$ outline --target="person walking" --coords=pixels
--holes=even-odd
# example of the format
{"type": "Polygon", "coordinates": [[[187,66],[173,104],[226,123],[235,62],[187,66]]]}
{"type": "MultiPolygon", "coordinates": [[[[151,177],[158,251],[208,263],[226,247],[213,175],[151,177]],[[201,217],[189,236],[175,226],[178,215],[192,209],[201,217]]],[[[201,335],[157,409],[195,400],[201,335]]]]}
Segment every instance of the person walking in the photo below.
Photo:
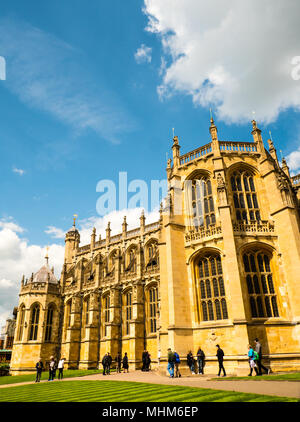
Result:
{"type": "Polygon", "coordinates": [[[50,357],[49,370],[49,377],[48,381],[53,381],[55,377],[56,368],[56,364],[55,360],[53,356],[50,357]]]}
{"type": "Polygon", "coordinates": [[[43,369],[43,363],[41,358],[39,358],[38,362],[36,364],[36,378],[35,382],[40,382],[41,376],[43,369]]]}
{"type": "Polygon", "coordinates": [[[181,377],[181,374],[179,368],[180,363],[180,359],[179,354],[175,351],[174,350],[175,364],[175,377],[181,377]]]}
{"type": "Polygon", "coordinates": [[[64,365],[65,358],[61,358],[58,363],[58,371],[59,371],[58,375],[58,379],[63,379],[63,375],[64,365]]]}
{"type": "Polygon", "coordinates": [[[123,358],[122,365],[123,363],[124,374],[127,369],[127,374],[129,371],[129,366],[127,352],[125,352],[125,354],[123,358]]]}
{"type": "Polygon", "coordinates": [[[216,354],[218,361],[219,365],[219,369],[218,376],[220,376],[221,372],[222,369],[223,371],[223,377],[226,377],[226,373],[225,369],[223,365],[224,353],[222,349],[221,349],[219,345],[216,345],[217,349],[217,354],[216,354]]]}
{"type": "Polygon", "coordinates": [[[251,345],[249,343],[248,348],[248,355],[250,370],[250,374],[249,372],[248,376],[252,376],[253,368],[255,371],[257,376],[258,374],[258,372],[256,364],[256,358],[254,352],[254,351],[251,345]]]}
{"type": "Polygon", "coordinates": [[[118,352],[118,354],[116,358],[115,357],[116,365],[116,369],[117,373],[121,373],[121,366],[122,360],[120,352],[118,352]]]}
{"type": "Polygon", "coordinates": [[[103,376],[107,375],[106,374],[108,361],[108,357],[107,353],[106,353],[103,358],[102,360],[103,372],[103,376]]]}
{"type": "Polygon", "coordinates": [[[200,374],[204,374],[205,356],[205,354],[203,350],[202,350],[200,346],[197,352],[197,356],[198,372],[200,374]]]}
{"type": "Polygon", "coordinates": [[[106,367],[107,371],[107,375],[110,375],[110,370],[112,362],[112,358],[109,352],[107,354],[107,365],[106,367]]]}
{"type": "Polygon", "coordinates": [[[142,364],[143,362],[142,369],[140,370],[145,371],[146,369],[146,365],[148,353],[145,349],[142,354],[142,364]]]}
{"type": "Polygon", "coordinates": [[[257,338],[253,341],[255,341],[255,351],[257,352],[258,356],[257,362],[258,370],[258,375],[262,375],[262,368],[265,372],[265,373],[269,375],[270,371],[270,369],[266,368],[262,363],[262,348],[261,343],[260,343],[258,338],[257,338]]]}
{"type": "Polygon", "coordinates": [[[174,354],[171,349],[172,348],[168,348],[168,364],[167,369],[169,373],[171,378],[174,378],[174,373],[175,359],[174,354]]]}
{"type": "Polygon", "coordinates": [[[187,353],[187,365],[189,366],[190,370],[193,375],[195,374],[195,361],[193,356],[192,351],[189,351],[188,355],[187,353]]]}

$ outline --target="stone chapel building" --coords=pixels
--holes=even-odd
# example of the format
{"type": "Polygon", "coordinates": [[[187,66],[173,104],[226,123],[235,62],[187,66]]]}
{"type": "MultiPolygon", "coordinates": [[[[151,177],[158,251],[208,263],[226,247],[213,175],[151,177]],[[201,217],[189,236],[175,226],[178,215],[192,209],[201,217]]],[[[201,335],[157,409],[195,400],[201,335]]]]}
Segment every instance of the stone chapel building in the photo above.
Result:
{"type": "Polygon", "coordinates": [[[92,231],[90,244],[80,247],[80,234],[75,225],[65,235],[65,258],[60,280],[56,279],[46,260],[45,265],[27,280],[22,279],[10,373],[16,374],[32,371],[39,356],[46,363],[52,354],[57,358],[65,356],[67,368],[98,368],[105,352],[110,352],[113,358],[120,352],[128,352],[130,369],[140,368],[143,349],[147,349],[151,355],[152,366],[166,367],[168,346],[177,351],[184,360],[189,349],[196,353],[200,344],[207,357],[206,373],[216,372],[216,344],[220,344],[225,353],[225,366],[228,373],[241,374],[248,372],[247,347],[258,336],[263,346],[263,353],[273,371],[300,369],[300,175],[291,177],[285,159],[280,165],[272,140],[268,140],[268,151],[264,146],[260,130],[252,120],[252,142],[236,142],[219,140],[216,126],[211,118],[209,143],[181,156],[178,137],[173,138],[173,160],[167,160],[168,195],[157,222],[147,225],[143,213],[136,229],[128,231],[125,217],[120,234],[112,236],[109,224],[106,230],[106,239],[96,238],[96,229],[92,231]]]}

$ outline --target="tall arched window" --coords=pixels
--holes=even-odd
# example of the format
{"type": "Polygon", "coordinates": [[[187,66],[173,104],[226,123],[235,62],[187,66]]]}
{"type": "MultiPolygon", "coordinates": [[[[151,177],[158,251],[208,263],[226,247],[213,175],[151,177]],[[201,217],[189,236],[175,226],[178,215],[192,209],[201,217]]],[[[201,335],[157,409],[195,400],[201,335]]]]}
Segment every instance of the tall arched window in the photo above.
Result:
{"type": "Polygon", "coordinates": [[[200,227],[208,228],[210,224],[215,224],[216,220],[215,218],[214,203],[212,193],[211,180],[203,177],[199,179],[192,181],[191,190],[191,208],[193,226],[198,230],[200,227]]]}
{"type": "Polygon", "coordinates": [[[103,302],[104,312],[103,310],[104,316],[104,329],[103,333],[105,337],[106,337],[108,333],[107,324],[108,323],[110,322],[110,295],[108,294],[103,298],[103,302]]]}
{"type": "Polygon", "coordinates": [[[18,341],[22,341],[23,337],[24,326],[25,322],[25,305],[22,305],[19,311],[19,324],[17,338],[18,341]]]}
{"type": "Polygon", "coordinates": [[[124,333],[125,335],[129,335],[130,333],[130,322],[132,318],[132,292],[130,291],[124,295],[124,333]]]}
{"type": "Polygon", "coordinates": [[[224,283],[222,271],[221,257],[217,254],[211,254],[200,259],[196,268],[196,283],[200,309],[199,312],[203,321],[228,319],[228,316],[224,283]]]}
{"type": "Polygon", "coordinates": [[[51,341],[52,334],[53,322],[54,308],[53,306],[49,306],[48,311],[47,309],[46,324],[45,337],[45,341],[51,341]]]}
{"type": "Polygon", "coordinates": [[[29,340],[37,340],[38,328],[40,312],[40,306],[37,304],[35,304],[32,309],[31,311],[31,315],[29,333],[29,340]]]}
{"type": "Polygon", "coordinates": [[[146,269],[150,269],[157,266],[159,263],[159,255],[158,251],[157,242],[156,241],[152,241],[151,243],[146,246],[146,269]]]}
{"type": "Polygon", "coordinates": [[[157,287],[151,287],[148,292],[148,303],[149,303],[148,307],[149,311],[148,311],[149,331],[151,333],[156,333],[157,329],[157,318],[158,298],[158,291],[157,287]]]}
{"type": "Polygon", "coordinates": [[[245,221],[246,223],[250,221],[260,221],[261,218],[259,208],[253,175],[248,171],[239,170],[234,172],[231,177],[231,188],[232,192],[236,218],[239,221],[245,221]]]}
{"type": "Polygon", "coordinates": [[[243,258],[244,269],[246,282],[249,296],[251,312],[253,318],[262,317],[279,317],[279,313],[276,294],[274,286],[273,277],[270,264],[270,256],[264,252],[256,250],[244,253],[243,258]]]}
{"type": "Polygon", "coordinates": [[[86,332],[86,327],[89,323],[89,314],[90,308],[89,310],[90,304],[90,297],[88,296],[84,299],[83,303],[82,312],[82,336],[84,339],[86,332]]]}
{"type": "Polygon", "coordinates": [[[133,248],[131,248],[128,254],[127,259],[126,267],[125,271],[128,272],[136,272],[136,250],[133,248]]]}

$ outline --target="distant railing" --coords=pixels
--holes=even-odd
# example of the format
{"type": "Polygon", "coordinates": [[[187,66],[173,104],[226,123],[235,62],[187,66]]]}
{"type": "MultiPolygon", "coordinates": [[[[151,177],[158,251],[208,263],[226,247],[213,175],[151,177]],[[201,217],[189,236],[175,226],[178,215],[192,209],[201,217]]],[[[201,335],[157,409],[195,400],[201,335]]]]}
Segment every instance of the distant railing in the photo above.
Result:
{"type": "Polygon", "coordinates": [[[245,152],[249,153],[253,152],[253,153],[257,152],[257,147],[255,146],[257,145],[252,142],[244,142],[224,141],[219,141],[219,147],[221,152],[233,152],[231,153],[238,152],[245,152]]]}
{"type": "Polygon", "coordinates": [[[291,178],[292,184],[296,186],[300,186],[300,174],[297,175],[292,177],[291,178]]]}
{"type": "Polygon", "coordinates": [[[90,244],[82,246],[77,249],[78,253],[85,252],[90,250],[90,244]]]}
{"type": "Polygon", "coordinates": [[[159,229],[159,221],[146,225],[145,226],[145,232],[148,232],[154,230],[159,229]]]}
{"type": "Polygon", "coordinates": [[[242,232],[263,233],[273,233],[275,230],[274,226],[274,222],[266,221],[267,220],[263,221],[253,221],[248,223],[244,222],[234,222],[233,224],[233,228],[234,232],[242,232]]]}
{"type": "Polygon", "coordinates": [[[202,239],[211,237],[222,233],[222,230],[220,225],[218,226],[214,225],[210,225],[210,226],[211,227],[207,228],[202,227],[197,230],[195,228],[194,230],[187,233],[186,232],[185,238],[186,242],[189,242],[202,239]]]}
{"type": "Polygon", "coordinates": [[[122,239],[122,235],[121,233],[116,235],[115,235],[111,237],[110,238],[110,242],[108,243],[117,243],[122,239]]]}
{"type": "Polygon", "coordinates": [[[191,161],[197,158],[200,158],[208,154],[213,151],[212,150],[211,143],[209,143],[188,153],[181,156],[180,159],[180,165],[182,165],[191,161]]]}

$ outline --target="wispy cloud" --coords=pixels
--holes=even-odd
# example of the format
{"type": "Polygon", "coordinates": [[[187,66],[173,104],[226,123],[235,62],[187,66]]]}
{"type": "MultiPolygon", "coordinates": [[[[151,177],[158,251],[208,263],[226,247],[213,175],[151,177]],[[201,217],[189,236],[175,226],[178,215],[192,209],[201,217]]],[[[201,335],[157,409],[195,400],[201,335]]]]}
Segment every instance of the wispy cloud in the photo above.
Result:
{"type": "Polygon", "coordinates": [[[46,230],[45,229],[45,233],[50,235],[50,236],[54,238],[63,239],[65,237],[65,233],[62,229],[52,226],[48,226],[46,230]]]}
{"type": "Polygon", "coordinates": [[[119,142],[121,133],[128,132],[135,128],[135,123],[115,94],[105,88],[101,81],[101,75],[98,75],[97,80],[87,71],[86,58],[82,52],[75,49],[68,44],[50,34],[21,21],[17,21],[10,19],[1,19],[0,24],[0,51],[6,58],[7,70],[5,87],[18,96],[21,101],[33,108],[47,112],[60,121],[72,128],[75,132],[80,133],[85,130],[92,130],[103,138],[112,142],[119,142]]]}
{"type": "Polygon", "coordinates": [[[144,44],[142,44],[140,48],[139,47],[134,55],[135,59],[138,64],[145,63],[150,63],[152,59],[152,48],[147,46],[144,44]]]}
{"type": "Polygon", "coordinates": [[[15,173],[20,174],[18,175],[23,176],[25,174],[25,170],[14,167],[13,167],[12,171],[15,173]]]}

